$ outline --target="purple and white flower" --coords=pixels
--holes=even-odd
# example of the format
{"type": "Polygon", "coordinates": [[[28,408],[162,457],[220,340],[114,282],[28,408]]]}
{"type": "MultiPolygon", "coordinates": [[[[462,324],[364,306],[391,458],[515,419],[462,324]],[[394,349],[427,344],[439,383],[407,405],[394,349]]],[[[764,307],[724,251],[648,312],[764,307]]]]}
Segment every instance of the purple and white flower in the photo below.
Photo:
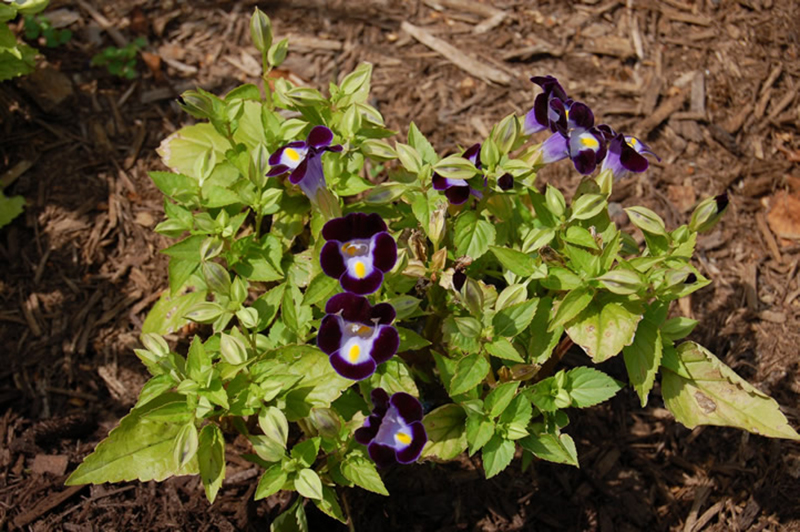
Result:
{"type": "Polygon", "coordinates": [[[648,154],[660,159],[645,143],[634,137],[616,133],[613,129],[606,125],[597,126],[608,140],[608,152],[602,164],[601,171],[611,170],[614,180],[618,180],[633,172],[640,173],[646,171],[650,164],[643,154],[648,154]]]}
{"type": "Polygon", "coordinates": [[[386,467],[395,463],[406,464],[415,462],[419,457],[428,438],[422,422],[423,410],[419,401],[408,393],[403,392],[395,393],[390,397],[383,388],[375,388],[370,395],[374,406],[372,413],[367,419],[363,427],[356,430],[355,435],[356,441],[367,446],[369,455],[378,467],[386,467]]]}
{"type": "MultiPolygon", "coordinates": [[[[443,191],[452,205],[460,205],[465,203],[471,194],[480,199],[483,196],[481,192],[472,188],[466,180],[462,179],[445,178],[434,172],[432,179],[432,183],[435,190],[443,191]]],[[[462,157],[473,163],[477,169],[481,169],[480,153],[482,144],[478,143],[470,147],[463,153],[462,157]]]]}
{"type": "Polygon", "coordinates": [[[533,108],[526,114],[523,126],[523,132],[528,135],[547,129],[556,132],[555,124],[565,121],[566,117],[559,112],[568,99],[566,93],[555,77],[549,76],[534,76],[530,80],[542,88],[543,92],[536,97],[533,108]]]}
{"type": "Polygon", "coordinates": [[[394,309],[389,303],[382,303],[372,306],[365,297],[349,293],[340,293],[329,299],[325,306],[326,315],[321,322],[317,337],[317,346],[329,356],[330,363],[339,375],[352,380],[362,380],[372,375],[379,364],[389,360],[396,352],[399,346],[399,334],[391,324],[397,316],[394,309]]]}
{"type": "Polygon", "coordinates": [[[291,171],[289,181],[293,184],[298,185],[312,202],[316,202],[317,192],[326,186],[321,157],[325,151],[339,152],[343,149],[341,145],[331,145],[333,138],[332,130],[324,126],[316,126],[310,132],[305,141],[294,141],[280,148],[271,155],[268,162],[272,166],[266,176],[277,176],[291,171]]]}
{"type": "Polygon", "coordinates": [[[569,101],[566,103],[556,102],[557,111],[562,118],[554,124],[556,132],[542,143],[542,162],[550,163],[569,157],[578,171],[583,175],[591,174],[604,158],[607,150],[605,137],[602,131],[594,126],[594,116],[591,110],[585,103],[569,101]]]}
{"type": "Polygon", "coordinates": [[[322,235],[327,241],[321,250],[320,261],[323,272],[328,276],[338,279],[343,289],[354,294],[363,295],[371,294],[378,290],[383,280],[384,274],[393,268],[397,259],[397,246],[395,241],[389,234],[385,223],[378,214],[351,213],[343,217],[332,219],[325,224],[322,230],[322,235]]]}

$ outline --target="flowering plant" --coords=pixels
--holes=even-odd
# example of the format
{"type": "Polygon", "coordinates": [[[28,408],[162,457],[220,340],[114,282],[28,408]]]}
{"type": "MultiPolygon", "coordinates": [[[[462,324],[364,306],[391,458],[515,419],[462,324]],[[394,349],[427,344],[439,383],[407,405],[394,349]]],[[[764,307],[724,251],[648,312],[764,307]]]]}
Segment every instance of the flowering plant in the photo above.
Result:
{"type": "MultiPolygon", "coordinates": [[[[330,96],[277,78],[264,97],[253,84],[239,87],[220,98],[199,89],[182,95],[182,108],[202,122],[179,129],[158,150],[170,171],[150,173],[163,195],[166,218],[155,230],[180,241],[163,251],[169,258],[169,287],[147,316],[137,353],[152,375],[134,408],[67,480],[71,484],[127,480],[162,480],[172,475],[200,474],[208,499],[213,502],[225,475],[225,439],[239,434],[253,447],[243,458],[265,467],[254,495],[261,499],[284,489],[300,494],[284,520],[304,524],[304,497],[337,520],[348,520],[337,500],[341,489],[356,486],[387,495],[378,469],[424,461],[450,461],[463,452],[480,453],[487,478],[509,467],[519,446],[525,468],[534,458],[578,466],[576,447],[566,430],[569,409],[590,407],[613,397],[624,385],[593,365],[622,355],[631,386],[645,406],[660,371],[663,402],[680,423],[734,426],[770,437],[800,439],[775,402],[748,384],[705,348],[685,339],[697,322],[670,315],[671,303],[710,283],[690,262],[698,232],[711,230],[728,206],[724,194],[699,203],[688,224],[670,230],[656,213],[640,206],[625,209],[636,235],[621,231],[608,215],[608,202],[615,180],[646,169],[652,152],[642,142],[596,122],[588,105],[570,99],[555,77],[532,78],[543,89],[526,117],[510,115],[494,126],[489,137],[460,153],[441,157],[412,123],[405,143],[384,140],[392,135],[368,100],[371,66],[364,64],[329,88],[330,96]],[[583,177],[570,203],[556,187],[536,188],[536,172],[544,165],[568,158],[583,177]],[[562,370],[560,359],[574,345],[588,355],[588,365],[562,370]],[[547,129],[551,136],[538,145],[529,136],[547,129]],[[182,332],[190,322],[202,325],[191,333],[182,332]]],[[[273,44],[270,20],[256,9],[250,29],[267,73],[286,56],[286,40],[273,44]]]]}

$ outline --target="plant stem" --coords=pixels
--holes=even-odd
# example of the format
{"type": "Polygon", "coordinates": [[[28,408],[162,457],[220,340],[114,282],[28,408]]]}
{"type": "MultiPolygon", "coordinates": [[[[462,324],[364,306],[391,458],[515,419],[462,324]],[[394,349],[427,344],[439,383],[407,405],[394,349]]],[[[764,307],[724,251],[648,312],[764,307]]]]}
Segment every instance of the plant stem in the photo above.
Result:
{"type": "Polygon", "coordinates": [[[350,506],[347,497],[346,493],[343,488],[340,492],[344,511],[347,518],[347,525],[350,532],[356,532],[356,531],[351,513],[350,506]]]}

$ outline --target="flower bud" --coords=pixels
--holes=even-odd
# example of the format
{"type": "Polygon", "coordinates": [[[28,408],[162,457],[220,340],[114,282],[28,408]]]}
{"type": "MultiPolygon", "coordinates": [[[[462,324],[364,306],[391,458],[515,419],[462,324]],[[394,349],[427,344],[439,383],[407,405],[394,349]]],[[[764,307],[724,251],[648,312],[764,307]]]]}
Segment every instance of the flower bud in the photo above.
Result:
{"type": "Polygon", "coordinates": [[[514,185],[514,177],[509,173],[507,173],[498,178],[497,183],[498,186],[501,190],[506,191],[513,189],[514,185]]]}
{"type": "Polygon", "coordinates": [[[689,229],[696,232],[704,232],[712,229],[721,218],[729,203],[729,199],[727,193],[722,194],[711,198],[706,199],[697,206],[692,215],[689,225],[689,229]]]}
{"type": "Polygon", "coordinates": [[[273,37],[271,22],[268,16],[256,7],[250,21],[251,38],[256,49],[263,54],[267,53],[271,46],[273,37]]]}
{"type": "Polygon", "coordinates": [[[482,289],[476,280],[467,277],[463,286],[460,291],[463,301],[466,306],[474,316],[482,316],[484,305],[484,297],[482,289]]]}

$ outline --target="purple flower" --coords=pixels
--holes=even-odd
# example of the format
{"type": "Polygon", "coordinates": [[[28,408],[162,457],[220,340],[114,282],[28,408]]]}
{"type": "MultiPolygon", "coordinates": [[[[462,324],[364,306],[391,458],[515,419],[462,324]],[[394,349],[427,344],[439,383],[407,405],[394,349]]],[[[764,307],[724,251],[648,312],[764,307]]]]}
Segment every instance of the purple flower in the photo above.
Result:
{"type": "Polygon", "coordinates": [[[650,164],[643,154],[650,154],[660,160],[658,156],[654,154],[646,144],[634,137],[616,133],[607,124],[598,126],[609,142],[607,155],[603,161],[601,171],[611,170],[614,180],[618,180],[632,172],[644,172],[650,164]]]}
{"type": "Polygon", "coordinates": [[[578,171],[583,175],[591,174],[604,158],[607,152],[606,139],[602,131],[594,126],[594,116],[590,108],[582,102],[574,102],[570,100],[563,104],[559,101],[553,102],[561,119],[554,123],[555,133],[542,143],[542,162],[550,163],[569,157],[578,171]]]}
{"type": "Polygon", "coordinates": [[[326,151],[339,152],[343,149],[341,145],[331,145],[333,134],[331,130],[324,126],[316,126],[311,131],[305,141],[294,141],[280,148],[270,156],[269,163],[272,167],[266,175],[275,176],[291,171],[289,181],[293,184],[298,185],[312,202],[316,202],[316,196],[319,189],[326,188],[326,184],[322,166],[321,156],[326,151]]]}
{"type": "Polygon", "coordinates": [[[422,422],[423,410],[419,400],[404,392],[396,393],[389,397],[386,391],[381,388],[372,390],[371,397],[374,407],[364,426],[355,431],[355,440],[367,446],[369,454],[378,467],[386,467],[394,463],[408,464],[417,461],[428,438],[422,422]]]}
{"type": "Polygon", "coordinates": [[[564,121],[566,117],[559,113],[559,104],[563,110],[563,103],[568,100],[566,93],[554,76],[535,76],[530,80],[542,88],[543,92],[536,97],[533,108],[527,113],[524,121],[523,130],[526,136],[546,129],[550,129],[555,132],[555,124],[560,121],[564,121]]]}
{"type": "Polygon", "coordinates": [[[379,364],[389,360],[396,352],[399,346],[399,334],[391,324],[396,315],[394,308],[388,303],[379,303],[373,307],[365,297],[347,293],[342,293],[333,296],[326,304],[326,315],[321,322],[317,338],[318,347],[328,355],[332,366],[343,377],[355,380],[362,380],[372,375],[379,364]]]}
{"type": "Polygon", "coordinates": [[[497,183],[498,186],[501,190],[506,191],[510,190],[514,188],[514,178],[510,173],[506,173],[498,178],[497,183]]]}
{"type": "MultiPolygon", "coordinates": [[[[471,194],[482,199],[482,193],[472,188],[465,179],[444,178],[435,172],[432,177],[432,183],[435,190],[443,191],[452,205],[460,205],[465,203],[471,194]]],[[[462,156],[474,164],[476,168],[481,169],[480,153],[481,149],[481,144],[479,143],[472,146],[465,151],[462,156]]]]}
{"type": "Polygon", "coordinates": [[[328,276],[338,279],[343,289],[354,294],[363,295],[371,294],[378,290],[383,280],[384,274],[393,268],[397,259],[397,246],[395,241],[389,234],[385,223],[378,214],[351,213],[343,217],[332,219],[325,224],[322,230],[322,235],[327,241],[321,250],[320,261],[323,272],[328,276]]]}

